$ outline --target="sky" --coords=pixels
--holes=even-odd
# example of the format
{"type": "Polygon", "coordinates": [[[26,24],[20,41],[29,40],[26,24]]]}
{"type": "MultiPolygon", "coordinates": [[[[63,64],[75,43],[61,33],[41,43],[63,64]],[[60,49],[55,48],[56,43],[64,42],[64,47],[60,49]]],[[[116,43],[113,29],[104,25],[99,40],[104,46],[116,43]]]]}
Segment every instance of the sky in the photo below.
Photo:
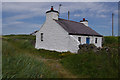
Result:
{"type": "Polygon", "coordinates": [[[42,24],[44,24],[46,17],[46,11],[50,10],[51,6],[53,6],[55,10],[58,10],[59,6],[59,4],[62,4],[60,11],[60,18],[67,19],[67,14],[69,10],[70,12],[70,20],[76,21],[78,22],[84,18],[86,18],[88,21],[88,25],[94,30],[102,35],[107,36],[111,36],[112,28],[112,13],[114,13],[114,35],[118,35],[118,3],[116,2],[2,2],[2,33],[3,35],[16,34],[29,34],[35,31],[35,30],[39,30],[42,24]]]}

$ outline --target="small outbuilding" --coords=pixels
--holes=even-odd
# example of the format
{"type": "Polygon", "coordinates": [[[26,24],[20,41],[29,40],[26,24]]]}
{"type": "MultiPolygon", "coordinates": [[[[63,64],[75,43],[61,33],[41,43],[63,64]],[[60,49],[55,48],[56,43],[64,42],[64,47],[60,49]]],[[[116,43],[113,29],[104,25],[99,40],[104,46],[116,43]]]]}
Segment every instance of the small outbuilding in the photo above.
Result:
{"type": "Polygon", "coordinates": [[[73,53],[77,53],[80,43],[81,45],[84,44],[93,44],[98,47],[102,47],[102,38],[103,36],[98,33],[94,30],[89,27],[88,25],[88,21],[83,18],[83,20],[79,22],[68,20],[63,19],[59,18],[59,12],[53,9],[53,5],[50,10],[46,12],[46,19],[45,23],[41,26],[40,30],[36,33],[36,41],[35,48],[40,49],[52,50],[60,52],[65,52],[69,51],[73,53]]]}

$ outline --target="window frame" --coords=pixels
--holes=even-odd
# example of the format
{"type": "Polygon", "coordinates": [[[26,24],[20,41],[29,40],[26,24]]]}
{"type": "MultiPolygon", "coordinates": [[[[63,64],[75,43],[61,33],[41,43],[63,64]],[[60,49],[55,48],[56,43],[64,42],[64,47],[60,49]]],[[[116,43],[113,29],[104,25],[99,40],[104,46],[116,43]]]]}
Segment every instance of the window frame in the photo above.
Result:
{"type": "Polygon", "coordinates": [[[78,37],[78,40],[81,44],[81,37],[78,37]]]}
{"type": "Polygon", "coordinates": [[[95,38],[95,43],[98,43],[98,38],[95,38]]]}
{"type": "Polygon", "coordinates": [[[43,33],[41,33],[41,41],[43,41],[43,33]]]}

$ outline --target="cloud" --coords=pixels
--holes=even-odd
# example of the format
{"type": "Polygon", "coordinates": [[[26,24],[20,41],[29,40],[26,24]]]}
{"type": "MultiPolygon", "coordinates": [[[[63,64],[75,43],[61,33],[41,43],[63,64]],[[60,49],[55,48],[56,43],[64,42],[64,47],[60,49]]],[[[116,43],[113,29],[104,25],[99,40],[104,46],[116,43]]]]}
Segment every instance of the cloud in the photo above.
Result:
{"type": "Polygon", "coordinates": [[[53,2],[45,3],[47,2],[37,2],[39,3],[31,2],[33,3],[27,2],[13,2],[9,3],[7,2],[3,2],[3,6],[2,4],[3,9],[3,13],[14,14],[6,17],[3,17],[4,24],[3,24],[4,26],[3,27],[4,29],[9,27],[16,28],[16,27],[20,29],[21,27],[22,29],[27,28],[32,29],[32,27],[34,32],[34,29],[39,29],[39,28],[41,24],[39,24],[28,22],[27,23],[20,20],[29,19],[30,19],[34,17],[41,16],[45,16],[45,12],[50,9],[50,6],[53,5],[56,11],[57,9],[58,11],[58,5],[61,3],[62,5],[60,11],[61,14],[67,14],[68,10],[70,11],[70,15],[76,17],[89,17],[93,18],[91,17],[102,18],[108,18],[108,15],[107,14],[112,12],[117,13],[117,9],[114,7],[113,6],[110,10],[111,5],[106,5],[106,3],[99,3],[95,2],[97,3],[89,2],[91,3],[87,2],[88,3],[84,2],[76,3],[68,2],[70,3],[65,2],[67,3],[62,2],[57,3],[53,2]]]}
{"type": "Polygon", "coordinates": [[[104,18],[108,17],[107,16],[102,14],[103,15],[101,15],[98,17],[104,18]]]}
{"type": "MultiPolygon", "coordinates": [[[[50,9],[50,6],[53,5],[55,9],[59,10],[58,9],[58,6],[60,3],[45,3],[44,2],[36,3],[32,2],[34,3],[26,3],[22,2],[24,3],[3,3],[3,12],[19,13],[21,15],[15,16],[12,17],[15,18],[31,18],[37,16],[45,16],[45,12],[50,9]]],[[[98,17],[107,17],[102,13],[108,13],[114,10],[115,14],[116,12],[117,14],[117,10],[111,9],[109,9],[109,6],[108,6],[103,3],[91,3],[93,2],[88,3],[84,2],[83,3],[79,2],[81,3],[74,3],[74,5],[73,7],[73,3],[61,3],[62,4],[64,5],[62,6],[61,7],[60,13],[67,13],[69,9],[70,13],[77,11],[81,11],[83,13],[73,15],[75,16],[79,16],[77,15],[85,16],[89,14],[90,17],[91,15],[91,17],[97,14],[98,17]]]]}
{"type": "Polygon", "coordinates": [[[75,17],[80,17],[82,15],[78,14],[74,14],[75,17]]]}
{"type": "Polygon", "coordinates": [[[33,3],[27,2],[28,3],[22,2],[13,2],[9,3],[3,2],[2,7],[3,5],[3,11],[6,12],[18,13],[22,13],[20,14],[25,13],[23,14],[28,13],[33,13],[31,12],[36,13],[40,13],[40,14],[46,11],[46,9],[50,7],[50,3],[43,3],[45,2],[38,3],[40,2],[36,3],[32,2],[33,3]]]}
{"type": "Polygon", "coordinates": [[[4,24],[3,23],[2,34],[6,35],[11,34],[29,34],[35,31],[35,30],[39,30],[42,24],[26,23],[22,22],[13,22],[4,24]]]}
{"type": "Polygon", "coordinates": [[[106,3],[97,3],[89,2],[91,3],[86,3],[82,2],[84,3],[74,3],[74,7],[73,4],[73,3],[66,4],[68,3],[64,4],[63,3],[63,7],[61,7],[61,13],[67,13],[68,9],[70,12],[70,13],[78,11],[81,11],[79,13],[81,14],[76,13],[78,14],[74,14],[75,17],[79,16],[77,17],[81,16],[80,15],[84,17],[88,16],[91,17],[98,17],[105,18],[108,16],[106,14],[115,11],[113,10],[117,11],[118,10],[114,8],[110,9],[109,10],[110,6],[106,5],[106,3]]]}

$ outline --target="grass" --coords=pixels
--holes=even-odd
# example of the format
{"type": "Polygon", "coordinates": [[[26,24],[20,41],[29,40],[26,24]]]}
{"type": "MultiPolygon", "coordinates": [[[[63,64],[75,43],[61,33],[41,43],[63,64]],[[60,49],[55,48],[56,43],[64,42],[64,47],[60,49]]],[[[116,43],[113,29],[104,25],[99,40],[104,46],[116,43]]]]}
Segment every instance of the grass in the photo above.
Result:
{"type": "Polygon", "coordinates": [[[79,77],[88,78],[114,78],[118,77],[118,61],[116,55],[112,57],[110,56],[109,58],[107,54],[97,54],[90,52],[92,53],[88,53],[69,56],[61,60],[61,62],[66,69],[67,69],[79,77]]]}
{"type": "Polygon", "coordinates": [[[25,51],[20,51],[20,50],[14,47],[9,43],[7,41],[3,41],[3,48],[2,55],[3,53],[2,57],[3,61],[2,59],[3,63],[2,61],[3,64],[2,65],[3,69],[2,67],[3,78],[54,78],[58,77],[58,73],[56,71],[52,71],[44,62],[40,61],[39,62],[36,58],[35,60],[35,57],[27,55],[28,54],[23,53],[21,53],[25,51]]]}
{"type": "MultiPolygon", "coordinates": [[[[1,39],[0,40],[0,80],[2,77],[2,71],[1,73],[2,70],[2,66],[1,68],[2,64],[2,39],[1,39]]],[[[0,35],[0,39],[1,37],[0,35]]]]}
{"type": "Polygon", "coordinates": [[[109,47],[110,50],[111,51],[107,52],[103,50],[99,51],[99,54],[94,52],[92,52],[90,51],[83,54],[78,54],[69,56],[61,60],[61,64],[67,69],[71,72],[78,76],[78,77],[89,78],[117,78],[118,76],[118,66],[119,68],[118,63],[119,63],[118,58],[118,37],[114,37],[106,36],[108,37],[104,37],[104,43],[103,47],[109,47]]]}
{"type": "Polygon", "coordinates": [[[41,57],[45,59],[50,59],[54,61],[53,65],[57,64],[55,63],[60,63],[65,69],[67,71],[71,73],[73,74],[71,75],[75,75],[79,78],[117,78],[118,76],[118,37],[109,37],[111,36],[104,37],[104,40],[103,47],[109,47],[110,49],[110,51],[108,52],[104,51],[100,51],[99,54],[89,51],[89,52],[82,54],[73,54],[69,52],[59,52],[46,50],[40,49],[38,50],[34,48],[35,38],[35,36],[23,35],[5,35],[7,36],[3,36],[3,71],[4,77],[27,77],[25,78],[31,77],[35,78],[35,77],[39,78],[42,74],[42,77],[48,78],[50,77],[54,78],[59,77],[64,77],[60,75],[58,69],[54,69],[53,67],[52,71],[48,64],[47,64],[42,61],[38,61],[36,58],[37,56],[37,58],[41,57]],[[33,56],[28,56],[31,55],[33,56]],[[18,65],[13,65],[16,64],[18,65]]]}
{"type": "Polygon", "coordinates": [[[118,48],[118,43],[119,43],[118,39],[119,37],[110,36],[106,36],[105,35],[104,40],[103,46],[105,46],[113,48],[118,48]]]}

